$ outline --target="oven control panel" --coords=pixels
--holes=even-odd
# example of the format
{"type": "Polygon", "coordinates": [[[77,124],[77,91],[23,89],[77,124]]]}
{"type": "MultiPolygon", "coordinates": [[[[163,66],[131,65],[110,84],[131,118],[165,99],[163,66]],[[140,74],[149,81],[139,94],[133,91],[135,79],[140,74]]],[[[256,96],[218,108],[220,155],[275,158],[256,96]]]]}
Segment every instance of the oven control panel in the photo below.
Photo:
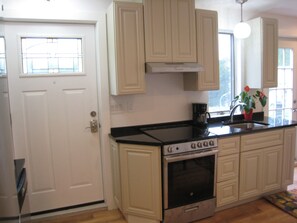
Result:
{"type": "Polygon", "coordinates": [[[217,147],[217,138],[213,138],[209,139],[202,140],[196,141],[194,141],[182,143],[167,145],[163,146],[163,155],[167,155],[176,154],[194,151],[202,150],[206,149],[213,148],[217,147]]]}

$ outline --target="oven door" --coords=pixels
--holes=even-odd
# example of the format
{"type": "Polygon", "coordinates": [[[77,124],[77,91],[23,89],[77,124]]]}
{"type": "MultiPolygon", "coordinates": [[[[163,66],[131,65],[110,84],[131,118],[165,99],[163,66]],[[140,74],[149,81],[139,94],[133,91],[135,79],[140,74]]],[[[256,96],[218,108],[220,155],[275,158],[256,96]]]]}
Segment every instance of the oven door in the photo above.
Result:
{"type": "Polygon", "coordinates": [[[205,200],[211,199],[215,197],[215,190],[214,188],[216,176],[216,163],[218,150],[213,149],[209,151],[204,151],[199,153],[195,152],[193,153],[181,154],[169,156],[163,158],[163,172],[164,200],[164,208],[169,209],[178,207],[194,203],[205,200]]]}

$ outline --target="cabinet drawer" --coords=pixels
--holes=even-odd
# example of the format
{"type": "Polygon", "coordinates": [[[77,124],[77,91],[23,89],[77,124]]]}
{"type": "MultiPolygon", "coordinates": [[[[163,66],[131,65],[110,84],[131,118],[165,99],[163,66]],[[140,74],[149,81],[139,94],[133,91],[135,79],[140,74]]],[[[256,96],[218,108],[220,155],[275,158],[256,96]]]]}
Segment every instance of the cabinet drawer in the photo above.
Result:
{"type": "Polygon", "coordinates": [[[222,138],[218,140],[218,145],[219,151],[218,156],[222,156],[234,154],[238,154],[240,149],[240,138],[239,136],[235,136],[235,137],[222,138]]]}
{"type": "Polygon", "coordinates": [[[218,158],[217,180],[217,182],[219,182],[229,180],[237,177],[238,176],[239,166],[239,154],[236,154],[232,155],[221,157],[218,158]]]}
{"type": "Polygon", "coordinates": [[[241,152],[253,150],[268,147],[283,144],[283,130],[275,130],[271,131],[267,131],[259,133],[245,135],[241,137],[241,152]]]}
{"type": "Polygon", "coordinates": [[[238,179],[232,179],[234,180],[224,181],[226,182],[217,183],[217,207],[223,206],[238,201],[238,179]]]}

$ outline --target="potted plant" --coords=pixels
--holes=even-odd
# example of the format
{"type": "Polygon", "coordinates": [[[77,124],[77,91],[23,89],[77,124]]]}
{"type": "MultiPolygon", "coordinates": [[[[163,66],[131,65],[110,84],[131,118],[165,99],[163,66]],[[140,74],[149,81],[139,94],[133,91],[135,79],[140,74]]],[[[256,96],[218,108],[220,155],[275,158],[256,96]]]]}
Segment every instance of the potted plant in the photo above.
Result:
{"type": "Polygon", "coordinates": [[[235,99],[235,101],[238,101],[244,104],[243,107],[244,120],[252,120],[253,110],[254,109],[256,109],[256,104],[255,100],[259,100],[259,101],[263,108],[265,106],[267,101],[267,97],[262,91],[256,90],[256,92],[255,94],[251,94],[250,92],[250,88],[249,86],[245,86],[243,91],[233,99],[235,99]]]}

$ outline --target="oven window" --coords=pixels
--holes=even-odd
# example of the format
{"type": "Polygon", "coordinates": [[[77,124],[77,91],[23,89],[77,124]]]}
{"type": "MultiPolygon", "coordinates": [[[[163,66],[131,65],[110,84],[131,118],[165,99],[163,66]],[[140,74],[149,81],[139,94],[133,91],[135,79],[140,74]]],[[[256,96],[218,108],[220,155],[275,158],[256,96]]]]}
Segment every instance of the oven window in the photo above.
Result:
{"type": "Polygon", "coordinates": [[[168,163],[168,208],[172,208],[193,203],[203,200],[209,199],[214,197],[214,187],[215,155],[212,155],[183,161],[173,162],[168,163]]]}

